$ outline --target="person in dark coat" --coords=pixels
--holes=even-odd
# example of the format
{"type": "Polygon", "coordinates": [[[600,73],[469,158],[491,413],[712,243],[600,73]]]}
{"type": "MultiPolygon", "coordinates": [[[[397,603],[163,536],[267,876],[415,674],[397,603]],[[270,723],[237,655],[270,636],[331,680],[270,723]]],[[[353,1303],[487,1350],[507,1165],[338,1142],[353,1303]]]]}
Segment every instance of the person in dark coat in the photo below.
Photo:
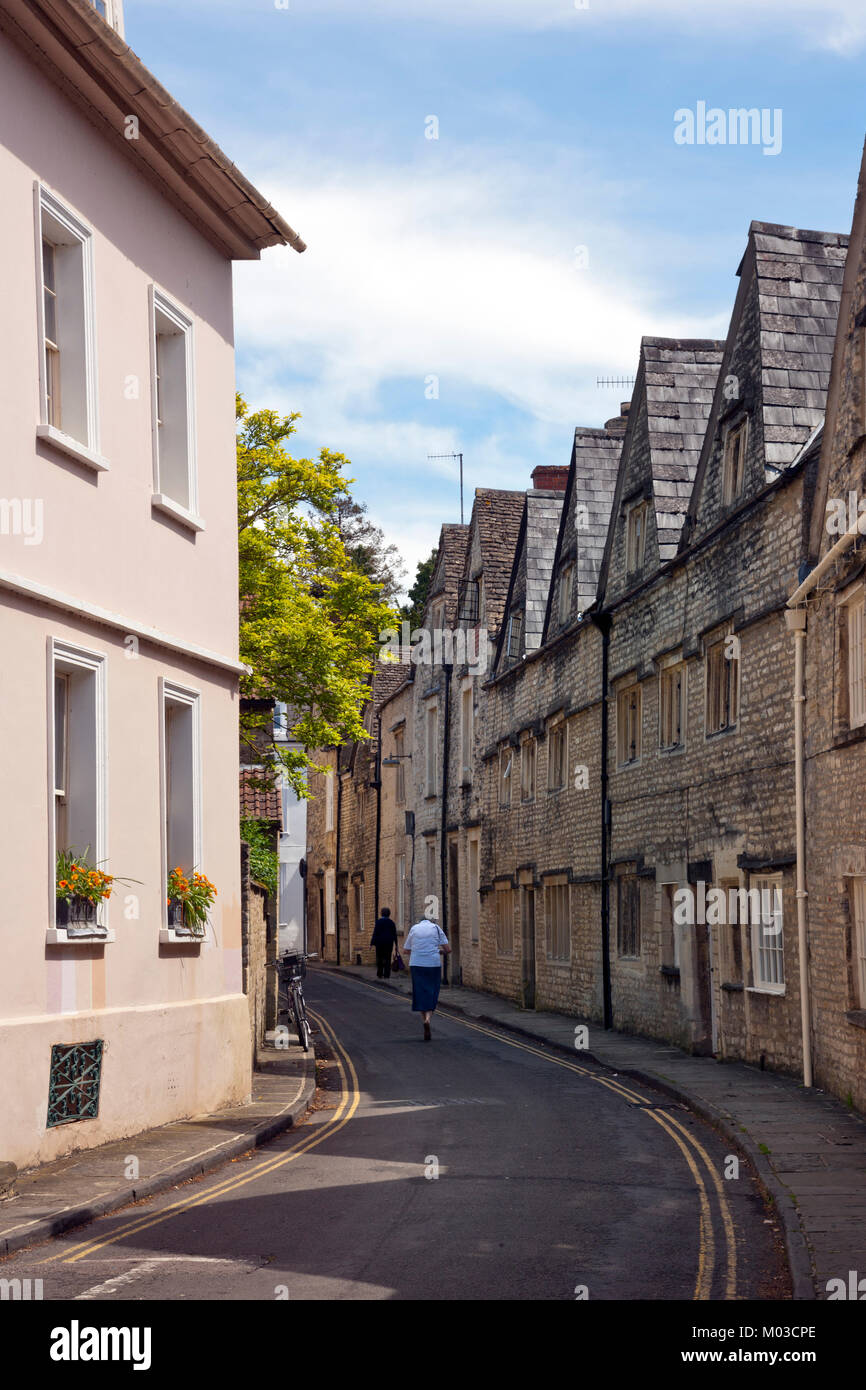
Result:
{"type": "Polygon", "coordinates": [[[397,933],[395,924],[391,917],[389,907],[383,907],[374,927],[371,943],[376,952],[377,978],[389,979],[391,972],[391,962],[397,941],[397,933]]]}

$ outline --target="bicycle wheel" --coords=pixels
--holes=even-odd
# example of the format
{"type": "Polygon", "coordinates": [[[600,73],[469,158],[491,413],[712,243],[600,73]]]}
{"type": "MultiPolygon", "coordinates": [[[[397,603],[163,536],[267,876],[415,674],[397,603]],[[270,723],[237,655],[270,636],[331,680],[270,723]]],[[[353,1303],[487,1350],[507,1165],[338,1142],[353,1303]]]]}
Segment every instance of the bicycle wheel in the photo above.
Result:
{"type": "Polygon", "coordinates": [[[311,1037],[311,1032],[307,1017],[302,993],[299,988],[295,993],[294,1010],[296,1028],[300,1045],[305,1052],[309,1052],[311,1037]]]}

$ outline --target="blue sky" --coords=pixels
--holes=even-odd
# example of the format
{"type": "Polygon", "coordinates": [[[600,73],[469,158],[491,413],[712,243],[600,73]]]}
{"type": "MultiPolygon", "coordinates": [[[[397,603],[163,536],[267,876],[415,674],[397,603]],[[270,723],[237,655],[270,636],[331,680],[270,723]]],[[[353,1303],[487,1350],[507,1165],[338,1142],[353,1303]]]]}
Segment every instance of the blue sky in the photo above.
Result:
{"type": "Polygon", "coordinates": [[[252,405],[302,412],[295,450],[310,455],[326,444],[351,458],[355,492],[405,557],[408,575],[436,541],[441,522],[460,519],[455,464],[427,461],[427,455],[464,451],[467,519],[474,486],[526,487],[537,463],[567,464],[574,425],[601,425],[630,392],[597,388],[597,377],[634,376],[641,334],[724,337],[736,290],[735,274],[751,219],[848,232],[863,141],[866,5],[856,0],[592,0],[581,9],[571,0],[287,0],[126,0],[126,38],[134,50],[309,243],[303,256],[281,247],[236,270],[237,381],[252,405]],[[677,145],[673,113],[701,102],[710,107],[782,110],[782,151],[766,156],[759,145],[677,145]],[[438,140],[424,137],[432,116],[438,121],[438,140]]]}

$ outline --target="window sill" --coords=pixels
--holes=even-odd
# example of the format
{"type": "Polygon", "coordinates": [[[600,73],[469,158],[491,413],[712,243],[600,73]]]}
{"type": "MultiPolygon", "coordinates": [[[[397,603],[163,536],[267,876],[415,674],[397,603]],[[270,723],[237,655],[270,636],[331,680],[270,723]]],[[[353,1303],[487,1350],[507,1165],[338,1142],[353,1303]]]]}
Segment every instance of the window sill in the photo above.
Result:
{"type": "Polygon", "coordinates": [[[110,466],[106,459],[52,425],[41,424],[36,427],[36,436],[78,462],[97,472],[109,472],[110,466]]]}
{"type": "Polygon", "coordinates": [[[67,945],[75,947],[98,945],[115,942],[116,936],[114,930],[109,930],[104,934],[84,936],[77,936],[69,937],[65,928],[57,927],[46,929],[46,945],[67,945]]]}
{"type": "Polygon", "coordinates": [[[166,945],[171,944],[201,946],[207,938],[204,936],[192,936],[178,932],[172,928],[161,928],[159,932],[159,945],[166,945]]]}
{"type": "Polygon", "coordinates": [[[835,736],[833,740],[833,748],[840,748],[866,740],[866,724],[862,725],[854,726],[835,736]]]}
{"type": "Polygon", "coordinates": [[[684,744],[680,743],[675,745],[667,746],[660,745],[658,751],[660,756],[675,756],[685,754],[686,749],[684,744]]]}
{"type": "Polygon", "coordinates": [[[784,986],[750,986],[746,987],[746,992],[752,994],[773,997],[784,997],[786,992],[786,987],[784,986]]]}
{"type": "Polygon", "coordinates": [[[708,741],[730,735],[735,734],[738,730],[738,724],[730,725],[720,729],[705,732],[705,740],[708,741]]]}
{"type": "Polygon", "coordinates": [[[205,528],[205,524],[202,519],[168,497],[164,494],[157,493],[152,496],[151,504],[153,509],[164,512],[194,532],[202,532],[205,528]]]}

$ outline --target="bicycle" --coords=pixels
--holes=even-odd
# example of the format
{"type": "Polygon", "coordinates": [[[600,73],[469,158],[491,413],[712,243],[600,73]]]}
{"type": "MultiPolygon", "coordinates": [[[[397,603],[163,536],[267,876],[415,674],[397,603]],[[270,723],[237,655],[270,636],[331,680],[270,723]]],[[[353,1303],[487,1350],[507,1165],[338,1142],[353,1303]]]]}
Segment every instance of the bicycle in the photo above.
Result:
{"type": "Polygon", "coordinates": [[[279,971],[278,996],[278,1016],[284,1014],[293,1019],[300,1046],[306,1052],[310,1050],[311,1030],[307,1015],[302,985],[302,981],[306,974],[306,960],[317,959],[317,953],[299,953],[289,953],[268,964],[279,971]]]}

